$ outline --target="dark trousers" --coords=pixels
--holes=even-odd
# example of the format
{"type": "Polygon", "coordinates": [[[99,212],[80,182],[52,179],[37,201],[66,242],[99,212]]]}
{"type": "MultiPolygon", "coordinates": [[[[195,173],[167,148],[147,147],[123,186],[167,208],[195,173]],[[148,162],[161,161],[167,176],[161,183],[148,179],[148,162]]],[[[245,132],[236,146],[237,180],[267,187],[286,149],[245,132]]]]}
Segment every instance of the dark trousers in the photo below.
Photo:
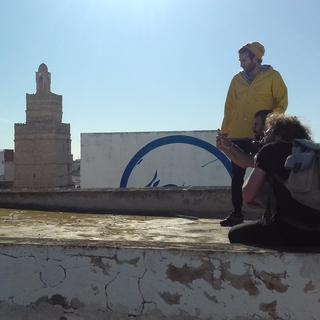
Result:
{"type": "MultiPolygon", "coordinates": [[[[246,170],[240,167],[234,163],[232,161],[232,172],[233,172],[232,176],[231,189],[232,197],[232,201],[234,209],[234,214],[238,216],[242,216],[242,206],[243,202],[242,197],[242,187],[244,182],[244,178],[246,170]]],[[[250,153],[252,144],[252,140],[250,139],[240,139],[231,141],[235,144],[245,152],[250,153]]]]}
{"type": "Polygon", "coordinates": [[[267,225],[260,221],[251,221],[232,227],[229,232],[228,236],[231,243],[238,243],[250,245],[259,245],[268,247],[285,246],[320,246],[320,231],[306,231],[292,227],[280,221],[267,225]]]}

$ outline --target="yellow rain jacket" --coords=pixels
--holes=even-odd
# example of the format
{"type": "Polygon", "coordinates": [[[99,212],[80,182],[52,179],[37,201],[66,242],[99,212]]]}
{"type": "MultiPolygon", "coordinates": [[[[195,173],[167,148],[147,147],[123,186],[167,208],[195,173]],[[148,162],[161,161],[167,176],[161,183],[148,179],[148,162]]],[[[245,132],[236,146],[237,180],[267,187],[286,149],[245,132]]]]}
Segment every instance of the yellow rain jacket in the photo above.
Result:
{"type": "Polygon", "coordinates": [[[231,82],[228,92],[225,104],[224,118],[222,123],[221,132],[228,135],[228,137],[237,139],[246,138],[253,138],[252,127],[255,113],[260,110],[272,110],[272,112],[284,113],[287,107],[288,103],[287,88],[280,74],[270,66],[263,65],[260,73],[258,73],[252,82],[248,78],[247,74],[243,71],[234,76],[231,82]]]}

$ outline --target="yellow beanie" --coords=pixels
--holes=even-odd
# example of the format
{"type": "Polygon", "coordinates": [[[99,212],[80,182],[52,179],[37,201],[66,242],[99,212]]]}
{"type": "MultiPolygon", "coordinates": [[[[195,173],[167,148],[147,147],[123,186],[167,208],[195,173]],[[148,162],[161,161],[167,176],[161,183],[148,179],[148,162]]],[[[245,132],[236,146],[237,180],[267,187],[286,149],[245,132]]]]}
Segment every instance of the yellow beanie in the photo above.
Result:
{"type": "Polygon", "coordinates": [[[265,52],[265,49],[263,45],[258,42],[252,42],[244,45],[239,51],[242,49],[246,48],[247,49],[254,54],[257,58],[261,60],[265,52]]]}

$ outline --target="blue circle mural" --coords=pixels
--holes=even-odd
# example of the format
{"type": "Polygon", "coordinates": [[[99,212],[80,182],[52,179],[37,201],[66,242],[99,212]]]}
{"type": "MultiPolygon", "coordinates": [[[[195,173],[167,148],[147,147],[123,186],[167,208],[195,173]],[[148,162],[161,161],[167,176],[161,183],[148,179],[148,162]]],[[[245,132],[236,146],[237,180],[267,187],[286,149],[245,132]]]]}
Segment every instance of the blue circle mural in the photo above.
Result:
{"type": "Polygon", "coordinates": [[[193,137],[184,135],[173,135],[154,140],[143,147],[134,155],[127,165],[122,175],[120,183],[120,188],[126,188],[131,174],[134,169],[136,165],[140,163],[143,157],[151,151],[159,147],[166,145],[178,143],[183,144],[189,144],[203,149],[207,151],[213,155],[221,161],[230,176],[232,175],[232,168],[230,160],[217,148],[213,145],[205,141],[198,138],[193,137]]]}

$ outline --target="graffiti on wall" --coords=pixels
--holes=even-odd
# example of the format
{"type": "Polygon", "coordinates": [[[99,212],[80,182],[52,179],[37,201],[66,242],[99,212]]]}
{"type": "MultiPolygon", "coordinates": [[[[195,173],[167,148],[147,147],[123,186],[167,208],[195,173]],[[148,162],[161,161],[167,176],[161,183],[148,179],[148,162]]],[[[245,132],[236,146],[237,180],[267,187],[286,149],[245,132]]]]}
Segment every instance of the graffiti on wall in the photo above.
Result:
{"type": "MultiPolygon", "coordinates": [[[[145,160],[145,158],[160,149],[174,144],[187,145],[190,147],[197,149],[195,153],[201,151],[209,154],[209,160],[201,164],[201,168],[204,168],[213,163],[219,161],[223,166],[229,175],[231,176],[232,170],[230,161],[220,150],[213,145],[201,139],[185,135],[172,135],[170,136],[162,137],[154,140],[144,146],[131,158],[122,174],[120,182],[120,188],[124,188],[128,187],[129,182],[137,169],[145,160]]],[[[178,182],[174,183],[166,183],[166,179],[162,179],[158,169],[155,169],[150,176],[147,182],[144,186],[147,187],[158,187],[181,186],[186,186],[178,182]]],[[[162,158],[166,157],[162,154],[162,158]]]]}

